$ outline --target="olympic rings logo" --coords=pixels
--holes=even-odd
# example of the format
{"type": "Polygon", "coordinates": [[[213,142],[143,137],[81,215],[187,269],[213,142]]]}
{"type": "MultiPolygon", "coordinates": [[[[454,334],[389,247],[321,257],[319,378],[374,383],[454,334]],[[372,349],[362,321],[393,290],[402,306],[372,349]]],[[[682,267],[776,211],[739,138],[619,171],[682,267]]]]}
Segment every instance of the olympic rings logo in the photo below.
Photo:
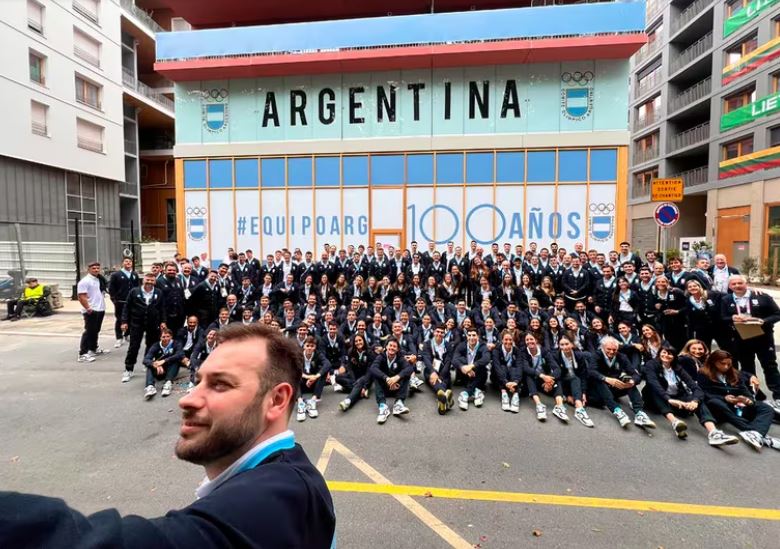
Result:
{"type": "Polygon", "coordinates": [[[615,209],[615,205],[612,203],[590,203],[589,209],[591,213],[602,213],[600,214],[608,213],[612,213],[615,209]]]}
{"type": "Polygon", "coordinates": [[[568,84],[572,82],[582,86],[586,85],[594,79],[594,74],[590,71],[581,72],[577,71],[572,73],[570,72],[566,72],[562,73],[561,77],[561,81],[568,84]]]}
{"type": "Polygon", "coordinates": [[[205,216],[207,213],[207,208],[205,207],[188,207],[186,210],[186,215],[189,216],[205,216]]]}
{"type": "Polygon", "coordinates": [[[216,88],[212,88],[214,89],[202,91],[206,99],[217,102],[222,102],[227,99],[229,93],[227,89],[223,88],[218,89],[216,88]]]}

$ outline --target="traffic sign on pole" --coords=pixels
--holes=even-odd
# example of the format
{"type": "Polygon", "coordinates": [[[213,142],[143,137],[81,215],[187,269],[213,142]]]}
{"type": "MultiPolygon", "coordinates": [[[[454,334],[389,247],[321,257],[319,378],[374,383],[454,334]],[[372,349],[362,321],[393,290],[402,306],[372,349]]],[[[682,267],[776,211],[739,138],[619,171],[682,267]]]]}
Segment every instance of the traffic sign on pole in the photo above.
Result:
{"type": "Polygon", "coordinates": [[[665,179],[653,179],[651,182],[651,201],[656,202],[679,202],[683,200],[683,178],[667,178],[665,179]]]}
{"type": "Polygon", "coordinates": [[[670,202],[666,202],[658,205],[654,213],[654,218],[659,227],[664,228],[672,227],[679,221],[680,215],[679,208],[674,204],[670,202]]]}

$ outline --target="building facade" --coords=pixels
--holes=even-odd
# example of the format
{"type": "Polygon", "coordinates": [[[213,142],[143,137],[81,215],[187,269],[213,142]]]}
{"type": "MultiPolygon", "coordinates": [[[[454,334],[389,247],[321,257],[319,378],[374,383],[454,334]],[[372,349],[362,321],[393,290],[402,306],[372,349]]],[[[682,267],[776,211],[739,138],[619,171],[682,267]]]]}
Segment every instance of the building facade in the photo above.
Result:
{"type": "MultiPolygon", "coordinates": [[[[8,130],[0,135],[0,240],[14,240],[13,223],[21,224],[22,240],[40,242],[75,241],[78,228],[81,265],[97,259],[106,266],[117,265],[129,244],[141,240],[140,199],[144,174],[157,173],[151,185],[165,183],[165,176],[144,167],[147,156],[150,162],[169,161],[171,198],[173,194],[172,162],[173,122],[172,85],[153,72],[155,33],[166,30],[133,0],[13,0],[2,4],[0,41],[0,92],[6,101],[5,118],[8,130]],[[169,135],[166,149],[161,148],[154,136],[169,135]]],[[[170,10],[158,10],[157,19],[170,26],[170,10]]]]}
{"type": "Polygon", "coordinates": [[[669,247],[677,247],[679,239],[695,237],[711,242],[717,252],[725,253],[731,262],[739,266],[744,258],[753,257],[765,264],[773,264],[780,246],[780,99],[778,84],[780,77],[780,2],[763,0],[703,0],[666,2],[662,0],[648,3],[646,27],[649,42],[632,58],[630,202],[630,236],[641,249],[656,247],[656,228],[652,216],[656,205],[650,202],[650,182],[657,177],[682,177],[685,191],[680,222],[670,230],[669,247]]]}
{"type": "Polygon", "coordinates": [[[412,240],[459,244],[554,242],[570,249],[577,242],[607,252],[624,236],[629,136],[627,126],[629,56],[644,43],[644,4],[631,2],[497,9],[487,3],[467,12],[456,2],[436,2],[446,12],[405,15],[350,13],[338,20],[297,23],[256,24],[286,19],[282,13],[262,14],[239,0],[227,2],[221,14],[242,14],[243,21],[198,18],[199,1],[187,5],[170,0],[193,25],[210,29],[159,35],[156,70],[175,82],[176,120],[176,174],[180,249],[222,259],[228,247],[268,254],[282,248],[318,250],[326,243],[342,246],[372,242],[407,247],[412,240]]]}

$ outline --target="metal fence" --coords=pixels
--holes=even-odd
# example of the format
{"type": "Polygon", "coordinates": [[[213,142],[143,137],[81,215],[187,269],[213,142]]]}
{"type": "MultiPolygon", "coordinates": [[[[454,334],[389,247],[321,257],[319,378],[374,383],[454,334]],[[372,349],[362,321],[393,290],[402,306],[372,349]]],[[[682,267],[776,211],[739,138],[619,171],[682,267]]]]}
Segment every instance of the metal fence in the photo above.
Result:
{"type": "Polygon", "coordinates": [[[0,299],[8,299],[17,296],[22,290],[25,278],[34,277],[38,279],[39,283],[50,286],[58,285],[60,291],[67,299],[71,294],[71,289],[76,279],[75,245],[69,242],[32,242],[14,240],[10,241],[0,241],[0,299]]]}

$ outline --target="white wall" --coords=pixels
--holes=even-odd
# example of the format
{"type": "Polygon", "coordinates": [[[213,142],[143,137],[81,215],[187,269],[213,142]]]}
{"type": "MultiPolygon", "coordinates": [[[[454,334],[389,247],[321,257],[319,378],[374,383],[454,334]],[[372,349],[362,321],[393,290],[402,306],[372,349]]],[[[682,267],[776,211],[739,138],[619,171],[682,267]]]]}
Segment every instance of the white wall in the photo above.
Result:
{"type": "Polygon", "coordinates": [[[44,37],[27,28],[27,0],[3,0],[0,12],[0,96],[3,100],[3,130],[0,134],[0,154],[114,180],[124,180],[124,146],[122,104],[120,32],[120,9],[117,0],[101,0],[98,25],[73,12],[72,0],[39,0],[45,6],[44,37]],[[104,154],[78,148],[76,138],[76,120],[77,116],[104,127],[104,154]],[[74,26],[101,42],[101,67],[96,68],[73,55],[73,30],[74,26]],[[103,86],[101,111],[75,102],[75,71],[103,86]],[[48,138],[31,133],[31,98],[48,106],[48,138]],[[45,87],[29,80],[28,48],[47,56],[45,87]]]}

